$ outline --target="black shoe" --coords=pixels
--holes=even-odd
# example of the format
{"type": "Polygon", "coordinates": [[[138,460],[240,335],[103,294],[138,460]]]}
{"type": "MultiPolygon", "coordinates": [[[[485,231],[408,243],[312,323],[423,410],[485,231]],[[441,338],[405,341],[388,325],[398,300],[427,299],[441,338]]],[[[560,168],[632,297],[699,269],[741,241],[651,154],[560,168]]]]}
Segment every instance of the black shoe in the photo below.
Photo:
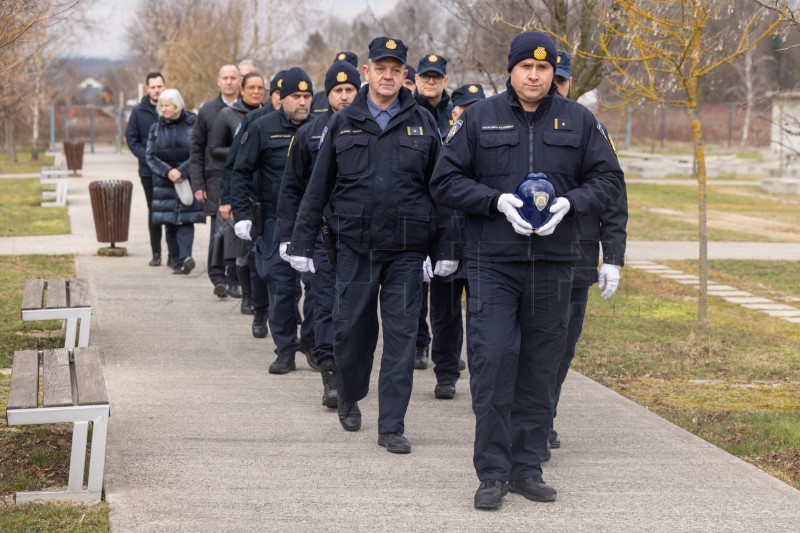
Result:
{"type": "Polygon", "coordinates": [[[191,257],[186,257],[181,264],[180,269],[180,273],[187,275],[195,268],[195,260],[191,257]]]}
{"type": "Polygon", "coordinates": [[[322,377],[323,387],[322,405],[327,407],[333,409],[338,407],[338,395],[336,381],[335,365],[333,359],[326,358],[322,363],[320,367],[322,377]]]}
{"type": "Polygon", "coordinates": [[[380,433],[379,435],[378,442],[379,446],[385,447],[390,453],[406,454],[411,452],[411,443],[402,433],[396,432],[390,433],[380,433]]]}
{"type": "Polygon", "coordinates": [[[227,295],[227,286],[223,283],[216,283],[213,290],[214,295],[215,295],[219,298],[225,298],[227,295]]]}
{"type": "Polygon", "coordinates": [[[436,399],[454,399],[456,392],[455,383],[451,381],[441,381],[443,382],[438,382],[434,390],[434,394],[436,399]]]}
{"type": "Polygon", "coordinates": [[[553,449],[557,449],[561,447],[561,442],[558,433],[551,429],[549,437],[549,443],[551,448],[553,449]]]}
{"type": "Polygon", "coordinates": [[[474,507],[477,509],[486,509],[490,510],[499,509],[502,505],[502,500],[508,491],[508,483],[498,480],[487,480],[481,482],[474,496],[474,507]]]}
{"type": "Polygon", "coordinates": [[[153,254],[152,258],[148,264],[152,267],[157,267],[161,265],[161,254],[159,253],[153,253],[153,254]]]}
{"type": "Polygon", "coordinates": [[[233,298],[242,298],[242,289],[240,283],[232,283],[227,285],[226,292],[227,295],[233,298]]]}
{"type": "Polygon", "coordinates": [[[417,346],[415,355],[414,366],[415,369],[423,370],[428,368],[428,346],[417,346]]]}
{"type": "Polygon", "coordinates": [[[343,428],[347,431],[358,431],[361,426],[361,413],[359,408],[357,402],[350,403],[348,402],[344,402],[340,396],[338,403],[338,417],[343,428]]]}
{"type": "Polygon", "coordinates": [[[255,312],[250,301],[249,297],[243,297],[240,303],[240,313],[246,315],[254,315],[255,312]]]}
{"type": "Polygon", "coordinates": [[[513,481],[509,482],[508,491],[519,494],[530,500],[540,502],[551,502],[556,500],[557,492],[554,488],[546,484],[543,480],[540,474],[534,475],[523,481],[513,481]]]}
{"type": "Polygon", "coordinates": [[[166,264],[167,267],[175,269],[177,265],[178,266],[179,266],[176,258],[170,257],[168,257],[166,264]]]}
{"type": "Polygon", "coordinates": [[[268,372],[271,374],[285,374],[296,369],[296,367],[294,355],[278,355],[276,359],[269,367],[268,372]]]}
{"type": "Polygon", "coordinates": [[[266,313],[262,311],[254,311],[254,317],[252,325],[252,333],[254,337],[259,338],[265,338],[268,332],[267,321],[266,313]]]}
{"type": "Polygon", "coordinates": [[[551,445],[549,441],[548,440],[546,447],[546,452],[544,457],[541,462],[546,462],[550,460],[552,455],[551,452],[551,445]]]}
{"type": "Polygon", "coordinates": [[[320,366],[316,363],[312,357],[312,346],[302,339],[299,339],[299,350],[306,357],[307,363],[310,368],[316,371],[320,371],[320,366]]]}
{"type": "Polygon", "coordinates": [[[466,368],[466,362],[462,359],[460,357],[459,362],[458,366],[459,370],[460,371],[464,371],[466,368]]]}

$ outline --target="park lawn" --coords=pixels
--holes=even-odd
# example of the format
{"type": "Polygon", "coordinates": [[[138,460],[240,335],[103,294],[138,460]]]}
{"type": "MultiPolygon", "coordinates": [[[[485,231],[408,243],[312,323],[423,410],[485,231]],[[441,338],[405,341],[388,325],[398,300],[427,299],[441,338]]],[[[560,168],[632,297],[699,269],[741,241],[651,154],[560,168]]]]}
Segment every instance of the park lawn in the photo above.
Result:
{"type": "MultiPolygon", "coordinates": [[[[708,233],[710,241],[756,241],[765,242],[800,241],[796,228],[800,226],[800,198],[775,196],[753,187],[716,186],[710,182],[707,199],[709,226],[708,233]],[[769,223],[768,227],[763,226],[765,221],[769,223]]],[[[629,214],[628,235],[633,240],[698,240],[697,207],[697,189],[695,185],[665,185],[636,183],[635,178],[627,182],[629,214]]]]}
{"type": "Polygon", "coordinates": [[[6,152],[0,153],[0,174],[28,174],[32,173],[39,174],[42,167],[47,167],[52,166],[54,157],[44,155],[44,151],[39,152],[39,160],[31,160],[31,151],[17,151],[17,163],[10,161],[6,152]]]}
{"type": "MultiPolygon", "coordinates": [[[[712,297],[709,307],[710,339],[705,347],[695,339],[697,294],[696,289],[637,270],[625,269],[619,292],[609,301],[602,300],[596,287],[592,288],[585,326],[573,365],[576,370],[643,405],[676,424],[800,489],[800,332],[794,324],[712,297]]],[[[780,263],[779,269],[790,269],[794,263],[780,263]]],[[[740,266],[739,275],[746,276],[750,270],[740,266]]],[[[731,278],[731,284],[738,287],[742,285],[731,278]]],[[[787,281],[787,290],[795,286],[787,281]]]]}
{"type": "Polygon", "coordinates": [[[70,225],[67,207],[41,207],[42,187],[39,182],[38,178],[5,178],[0,181],[3,192],[0,204],[0,237],[14,237],[40,235],[57,235],[70,233],[70,225]]]}

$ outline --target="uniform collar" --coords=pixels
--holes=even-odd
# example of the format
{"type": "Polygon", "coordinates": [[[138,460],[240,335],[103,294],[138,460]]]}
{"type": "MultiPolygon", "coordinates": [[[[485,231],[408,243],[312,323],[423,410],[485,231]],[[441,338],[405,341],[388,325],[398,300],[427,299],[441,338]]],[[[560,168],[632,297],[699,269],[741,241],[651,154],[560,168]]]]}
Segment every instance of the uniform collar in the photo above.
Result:
{"type": "MultiPolygon", "coordinates": [[[[358,92],[352,104],[346,110],[350,118],[355,121],[362,122],[367,124],[374,125],[374,128],[368,126],[368,131],[373,131],[378,135],[382,132],[370,112],[367,104],[368,84],[364,84],[358,92]]],[[[390,120],[390,124],[396,121],[397,117],[405,114],[417,106],[415,99],[411,91],[402,86],[396,102],[399,102],[400,109],[396,116],[390,120]]]]}
{"type": "MultiPolygon", "coordinates": [[[[549,108],[553,99],[553,95],[557,92],[557,86],[553,83],[547,95],[542,100],[534,113],[534,117],[537,118],[546,112],[549,108]]],[[[509,78],[506,83],[507,90],[506,94],[512,106],[518,108],[521,112],[525,112],[512,85],[509,78]]]]}

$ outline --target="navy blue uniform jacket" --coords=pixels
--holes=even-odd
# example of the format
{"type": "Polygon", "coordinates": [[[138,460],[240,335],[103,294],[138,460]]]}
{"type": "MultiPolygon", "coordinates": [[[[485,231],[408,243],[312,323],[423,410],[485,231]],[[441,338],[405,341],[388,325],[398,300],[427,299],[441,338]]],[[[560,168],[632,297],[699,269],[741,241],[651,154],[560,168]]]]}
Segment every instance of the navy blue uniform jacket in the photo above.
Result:
{"type": "Polygon", "coordinates": [[[596,214],[620,196],[624,183],[624,176],[610,143],[593,114],[581,105],[551,93],[543,99],[529,121],[509,81],[507,91],[471,105],[453,126],[456,131],[444,145],[431,182],[432,195],[436,201],[465,213],[465,256],[467,260],[498,261],[527,261],[538,259],[561,261],[577,261],[579,254],[581,219],[578,215],[596,214]],[[571,204],[570,214],[562,220],[552,235],[544,237],[533,235],[529,237],[517,234],[504,216],[497,211],[497,199],[501,193],[514,193],[518,184],[529,172],[543,172],[549,177],[557,196],[567,198],[571,204]]]}
{"type": "MultiPolygon", "coordinates": [[[[401,109],[382,131],[368,109],[367,98],[369,88],[366,84],[358,92],[352,104],[331,117],[305,194],[296,220],[289,250],[290,255],[311,257],[324,208],[329,200],[333,216],[331,227],[336,238],[362,255],[370,254],[375,259],[387,259],[405,251],[420,251],[427,254],[437,238],[444,240],[453,236],[437,235],[436,212],[429,190],[430,179],[441,145],[437,127],[429,112],[419,107],[409,89],[401,88],[398,98],[401,109]]],[[[452,244],[440,241],[441,258],[450,259],[452,244]]]]}
{"type": "Polygon", "coordinates": [[[259,118],[275,110],[270,103],[267,106],[248,112],[242,119],[234,134],[233,139],[229,147],[222,170],[220,188],[220,204],[230,204],[230,176],[233,171],[241,142],[241,138],[243,134],[252,123],[259,118]]]}

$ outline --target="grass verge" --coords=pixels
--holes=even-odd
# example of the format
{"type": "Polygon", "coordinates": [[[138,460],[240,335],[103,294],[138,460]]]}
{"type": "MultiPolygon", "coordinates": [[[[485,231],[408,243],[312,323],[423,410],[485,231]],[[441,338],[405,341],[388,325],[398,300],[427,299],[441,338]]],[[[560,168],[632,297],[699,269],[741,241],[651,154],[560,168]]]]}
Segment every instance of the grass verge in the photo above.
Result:
{"type": "MultiPolygon", "coordinates": [[[[575,369],[643,405],[676,424],[800,489],[800,384],[800,332],[796,325],[714,298],[709,306],[710,338],[705,345],[695,338],[697,297],[695,289],[637,270],[625,269],[622,287],[610,302],[600,300],[597,288],[593,288],[583,335],[573,364],[575,369]]],[[[790,297],[800,296],[795,289],[800,276],[794,263],[772,262],[775,274],[764,272],[767,266],[754,262],[727,269],[726,279],[712,273],[713,280],[745,288],[744,280],[762,278],[761,283],[790,297]],[[794,273],[790,276],[780,276],[784,269],[794,273]]]]}
{"type": "MultiPolygon", "coordinates": [[[[70,424],[8,427],[4,417],[10,376],[0,373],[0,415],[2,419],[0,426],[0,531],[47,531],[104,532],[110,530],[107,504],[88,505],[68,504],[13,504],[13,493],[17,491],[34,491],[54,487],[67,486],[71,446],[72,428],[70,424]]],[[[22,349],[42,349],[63,346],[63,337],[60,321],[34,322],[21,322],[19,314],[24,280],[31,278],[71,277],[75,275],[73,256],[0,256],[0,285],[7,289],[0,295],[0,368],[10,367],[13,352],[22,349]]]]}
{"type": "Polygon", "coordinates": [[[3,200],[0,205],[0,237],[14,237],[38,235],[58,235],[71,233],[67,207],[41,207],[42,188],[37,178],[2,178],[3,200]]]}
{"type": "Polygon", "coordinates": [[[16,174],[39,173],[42,167],[52,166],[54,157],[44,155],[44,151],[39,152],[39,160],[32,160],[30,151],[17,151],[17,162],[10,162],[7,153],[3,152],[0,156],[0,174],[16,174]]]}

